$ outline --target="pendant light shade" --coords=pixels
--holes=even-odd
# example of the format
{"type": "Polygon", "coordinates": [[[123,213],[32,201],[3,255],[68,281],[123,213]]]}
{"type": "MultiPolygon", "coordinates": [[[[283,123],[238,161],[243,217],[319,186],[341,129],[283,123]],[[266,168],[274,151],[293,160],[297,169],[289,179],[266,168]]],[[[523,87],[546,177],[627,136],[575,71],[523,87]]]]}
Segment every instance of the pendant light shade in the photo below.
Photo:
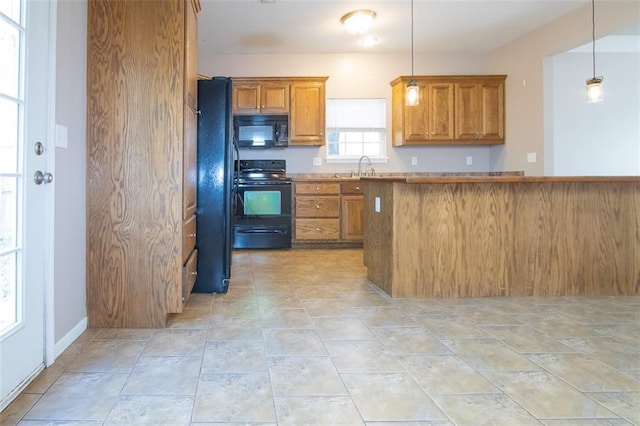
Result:
{"type": "Polygon", "coordinates": [[[602,77],[594,77],[594,78],[587,80],[587,103],[594,103],[603,102],[602,77]]]}
{"type": "Polygon", "coordinates": [[[405,104],[408,106],[415,106],[419,104],[419,88],[418,84],[413,77],[414,77],[414,19],[413,0],[411,0],[411,77],[412,77],[406,87],[405,98],[405,104]]]}
{"type": "Polygon", "coordinates": [[[419,87],[416,81],[412,79],[409,82],[406,87],[406,91],[405,96],[407,106],[414,106],[418,105],[419,101],[419,87]]]}
{"type": "Polygon", "coordinates": [[[604,97],[603,86],[602,87],[603,76],[597,77],[596,78],[595,58],[595,0],[591,0],[592,8],[592,55],[593,77],[586,81],[587,97],[587,103],[595,103],[602,102],[604,97]]]}

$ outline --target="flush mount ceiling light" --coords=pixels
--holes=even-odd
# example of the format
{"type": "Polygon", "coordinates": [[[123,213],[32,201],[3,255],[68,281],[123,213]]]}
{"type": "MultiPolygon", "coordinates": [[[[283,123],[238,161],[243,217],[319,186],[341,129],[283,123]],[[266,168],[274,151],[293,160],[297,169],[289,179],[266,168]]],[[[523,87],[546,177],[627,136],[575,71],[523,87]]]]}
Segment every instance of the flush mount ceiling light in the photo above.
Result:
{"type": "Polygon", "coordinates": [[[597,103],[603,101],[603,91],[602,84],[603,78],[602,76],[596,77],[595,60],[595,0],[592,0],[592,54],[593,76],[592,78],[586,81],[587,89],[587,103],[597,103]]]}
{"type": "Polygon", "coordinates": [[[361,34],[367,31],[371,26],[376,16],[375,11],[362,9],[363,10],[356,10],[348,13],[341,18],[341,22],[344,26],[347,32],[354,34],[361,34]]]}
{"type": "Polygon", "coordinates": [[[413,0],[411,0],[411,79],[408,83],[406,87],[405,98],[405,102],[407,106],[415,106],[419,104],[419,88],[418,84],[414,78],[414,45],[413,22],[413,0]]]}

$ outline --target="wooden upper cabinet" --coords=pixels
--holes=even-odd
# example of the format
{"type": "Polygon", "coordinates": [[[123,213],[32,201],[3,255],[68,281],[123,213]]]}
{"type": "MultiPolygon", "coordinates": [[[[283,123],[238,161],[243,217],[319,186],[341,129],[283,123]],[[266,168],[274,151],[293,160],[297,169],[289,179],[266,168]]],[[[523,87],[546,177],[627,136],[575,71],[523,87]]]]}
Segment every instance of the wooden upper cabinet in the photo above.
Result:
{"type": "Polygon", "coordinates": [[[483,143],[500,143],[504,141],[504,81],[488,80],[477,82],[464,82],[456,84],[456,140],[479,141],[483,143]]]}
{"type": "Polygon", "coordinates": [[[422,76],[413,78],[418,82],[420,90],[419,104],[415,106],[405,106],[405,87],[411,77],[400,77],[392,82],[392,142],[394,146],[409,145],[426,145],[491,144],[504,142],[504,86],[505,76],[422,76]]]}
{"type": "Polygon", "coordinates": [[[402,104],[397,106],[403,110],[403,121],[404,125],[402,131],[403,135],[402,144],[422,144],[429,141],[452,141],[454,137],[454,83],[431,83],[419,82],[419,96],[420,102],[414,106],[405,106],[405,84],[398,84],[396,89],[398,101],[402,104]]]}
{"type": "Polygon", "coordinates": [[[325,141],[325,84],[326,78],[323,77],[312,80],[302,81],[292,83],[291,88],[291,103],[290,120],[289,145],[324,145],[325,141]]]}
{"type": "Polygon", "coordinates": [[[288,114],[290,102],[289,85],[287,82],[267,82],[263,83],[255,81],[233,81],[233,113],[238,114],[288,114]]]}

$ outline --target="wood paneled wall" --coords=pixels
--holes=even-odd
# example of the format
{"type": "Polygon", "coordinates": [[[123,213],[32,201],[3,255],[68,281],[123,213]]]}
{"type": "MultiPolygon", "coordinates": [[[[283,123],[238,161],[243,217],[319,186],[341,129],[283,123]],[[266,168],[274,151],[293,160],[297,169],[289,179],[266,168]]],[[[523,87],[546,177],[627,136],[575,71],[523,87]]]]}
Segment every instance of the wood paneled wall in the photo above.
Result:
{"type": "Polygon", "coordinates": [[[87,191],[87,300],[89,327],[161,327],[165,325],[167,313],[181,305],[181,292],[175,290],[182,282],[182,171],[184,36],[185,1],[91,0],[88,5],[87,191]]]}
{"type": "Polygon", "coordinates": [[[369,279],[394,297],[472,297],[495,296],[640,295],[640,182],[566,182],[408,184],[388,182],[367,182],[365,186],[365,264],[368,268],[369,279]],[[382,213],[373,212],[375,196],[381,197],[382,213]]]}

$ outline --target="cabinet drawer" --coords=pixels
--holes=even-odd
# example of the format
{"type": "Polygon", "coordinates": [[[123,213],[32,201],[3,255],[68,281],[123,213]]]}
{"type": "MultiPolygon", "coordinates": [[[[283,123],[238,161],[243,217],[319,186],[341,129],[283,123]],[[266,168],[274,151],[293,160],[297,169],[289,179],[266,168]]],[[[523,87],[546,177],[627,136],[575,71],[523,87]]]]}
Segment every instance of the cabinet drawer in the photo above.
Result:
{"type": "Polygon", "coordinates": [[[355,182],[343,182],[339,185],[341,185],[341,193],[344,194],[363,194],[363,189],[364,185],[362,182],[358,181],[353,181],[355,182]]]}
{"type": "Polygon", "coordinates": [[[308,218],[313,217],[339,217],[339,197],[335,196],[319,196],[315,197],[297,196],[295,199],[296,213],[296,217],[304,217],[308,218]]]}
{"type": "Polygon", "coordinates": [[[295,194],[324,194],[335,195],[339,194],[340,187],[340,183],[295,183],[295,194]]]}
{"type": "Polygon", "coordinates": [[[190,218],[183,222],[182,247],[182,262],[185,263],[189,257],[189,256],[195,247],[196,241],[196,218],[194,214],[190,218]]]}
{"type": "Polygon", "coordinates": [[[339,236],[339,219],[296,219],[295,224],[295,236],[297,240],[337,240],[339,236]]]}
{"type": "Polygon", "coordinates": [[[190,295],[196,280],[197,274],[197,267],[198,251],[194,249],[187,261],[183,267],[182,300],[183,304],[186,303],[190,295]]]}

